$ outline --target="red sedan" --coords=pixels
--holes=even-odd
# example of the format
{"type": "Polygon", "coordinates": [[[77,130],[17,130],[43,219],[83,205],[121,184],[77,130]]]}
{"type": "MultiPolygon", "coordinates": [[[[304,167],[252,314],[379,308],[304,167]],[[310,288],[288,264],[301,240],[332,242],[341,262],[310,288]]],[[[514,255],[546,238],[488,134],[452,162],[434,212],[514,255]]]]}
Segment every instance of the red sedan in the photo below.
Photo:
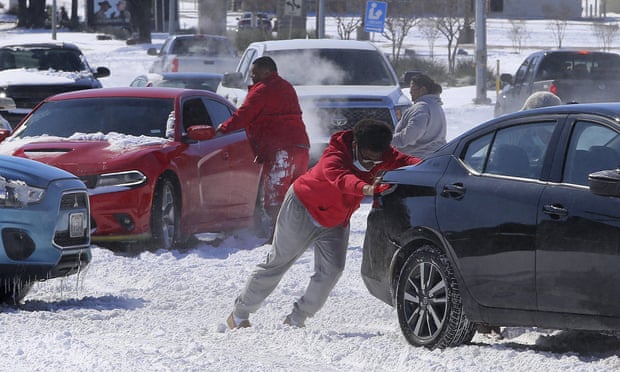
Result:
{"type": "Polygon", "coordinates": [[[89,190],[91,210],[92,242],[147,242],[154,248],[169,248],[187,241],[194,233],[217,232],[253,225],[262,167],[254,162],[253,152],[244,131],[215,137],[215,127],[228,118],[236,108],[213,92],[170,88],[102,88],[55,95],[46,99],[33,110],[0,145],[0,153],[34,159],[66,170],[81,178],[89,190]]]}

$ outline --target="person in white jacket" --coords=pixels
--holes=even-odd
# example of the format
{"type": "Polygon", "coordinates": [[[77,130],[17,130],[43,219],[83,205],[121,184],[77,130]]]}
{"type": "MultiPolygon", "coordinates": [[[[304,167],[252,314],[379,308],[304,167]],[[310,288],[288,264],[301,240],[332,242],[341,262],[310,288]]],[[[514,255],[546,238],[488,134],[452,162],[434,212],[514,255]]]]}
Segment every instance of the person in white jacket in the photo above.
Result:
{"type": "Polygon", "coordinates": [[[406,110],[395,128],[392,145],[402,152],[421,158],[425,157],[446,143],[446,133],[447,123],[440,96],[442,92],[442,87],[427,75],[421,73],[413,76],[410,82],[410,90],[411,98],[414,103],[410,108],[406,110]]]}

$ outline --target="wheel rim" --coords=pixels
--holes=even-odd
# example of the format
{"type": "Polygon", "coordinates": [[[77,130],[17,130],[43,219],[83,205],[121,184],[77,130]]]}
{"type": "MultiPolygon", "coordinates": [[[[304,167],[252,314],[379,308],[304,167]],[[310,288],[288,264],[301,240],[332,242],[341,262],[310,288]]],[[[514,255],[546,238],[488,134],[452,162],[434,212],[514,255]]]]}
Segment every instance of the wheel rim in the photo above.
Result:
{"type": "Polygon", "coordinates": [[[448,294],[445,277],[437,265],[430,262],[420,262],[411,272],[407,280],[407,284],[403,294],[404,314],[406,322],[412,332],[421,342],[432,341],[443,328],[446,320],[446,316],[448,312],[448,294]]]}
{"type": "Polygon", "coordinates": [[[174,194],[171,185],[167,184],[163,187],[161,210],[161,232],[162,242],[165,248],[171,247],[173,243],[176,225],[175,203],[174,198],[174,194]]]}

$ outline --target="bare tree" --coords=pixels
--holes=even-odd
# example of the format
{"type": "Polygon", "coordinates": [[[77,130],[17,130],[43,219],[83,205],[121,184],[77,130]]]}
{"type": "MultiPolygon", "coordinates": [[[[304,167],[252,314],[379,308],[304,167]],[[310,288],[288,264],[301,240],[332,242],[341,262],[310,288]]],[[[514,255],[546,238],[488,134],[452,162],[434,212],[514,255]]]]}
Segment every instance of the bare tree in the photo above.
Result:
{"type": "Polygon", "coordinates": [[[392,61],[398,61],[404,40],[412,27],[413,27],[419,22],[420,18],[400,16],[396,17],[391,16],[386,18],[385,23],[385,29],[383,33],[384,37],[392,42],[392,61]]]}
{"type": "Polygon", "coordinates": [[[473,10],[471,2],[467,1],[451,0],[446,0],[436,4],[439,8],[439,15],[436,19],[436,26],[439,31],[447,40],[448,58],[448,69],[451,74],[455,73],[456,58],[462,31],[471,27],[474,20],[472,14],[473,10]]]}
{"type": "Polygon", "coordinates": [[[524,41],[529,38],[529,32],[527,31],[525,22],[522,20],[510,20],[511,27],[509,31],[509,35],[512,42],[512,45],[516,52],[521,52],[523,45],[524,41]]]}
{"type": "Polygon", "coordinates": [[[568,24],[568,19],[570,15],[570,9],[564,8],[560,6],[556,7],[549,5],[543,7],[543,12],[547,18],[552,18],[551,22],[549,23],[547,27],[553,34],[557,42],[558,48],[562,48],[562,44],[565,34],[566,29],[568,24]]]}
{"type": "Polygon", "coordinates": [[[440,37],[440,32],[438,28],[437,29],[437,24],[436,19],[431,17],[432,18],[425,18],[419,23],[418,28],[421,34],[424,35],[429,47],[430,57],[432,60],[434,57],[434,48],[436,40],[440,37]]]}
{"type": "Polygon", "coordinates": [[[608,51],[611,49],[611,45],[615,38],[620,28],[617,23],[594,23],[592,26],[594,34],[600,42],[601,46],[604,51],[608,51]]]}
{"type": "Polygon", "coordinates": [[[337,32],[340,39],[347,40],[351,39],[351,34],[357,31],[357,29],[362,25],[362,19],[359,17],[341,17],[336,17],[337,27],[337,32]]]}

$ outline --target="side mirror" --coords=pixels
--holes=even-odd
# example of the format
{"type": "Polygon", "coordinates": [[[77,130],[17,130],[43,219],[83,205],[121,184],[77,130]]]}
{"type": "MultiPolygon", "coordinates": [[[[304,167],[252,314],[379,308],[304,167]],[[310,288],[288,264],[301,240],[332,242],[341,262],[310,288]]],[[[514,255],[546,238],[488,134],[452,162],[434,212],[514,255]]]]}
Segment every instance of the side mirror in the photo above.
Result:
{"type": "Polygon", "coordinates": [[[215,137],[216,132],[214,126],[204,125],[192,125],[187,130],[187,135],[189,139],[197,141],[202,141],[211,139],[215,137]]]}
{"type": "Polygon", "coordinates": [[[105,77],[110,76],[111,72],[108,67],[97,67],[95,74],[96,79],[97,78],[101,78],[105,77]]]}
{"type": "Polygon", "coordinates": [[[590,191],[594,194],[604,196],[620,197],[620,168],[612,170],[604,170],[592,173],[588,176],[590,191]]]}
{"type": "Polygon", "coordinates": [[[154,48],[152,47],[147,49],[147,54],[153,56],[155,56],[159,55],[159,52],[157,48],[154,48]]]}
{"type": "Polygon", "coordinates": [[[506,84],[508,84],[512,85],[513,83],[513,79],[511,74],[507,73],[502,73],[500,76],[500,81],[506,84]]]}
{"type": "Polygon", "coordinates": [[[232,88],[243,89],[245,84],[244,85],[243,76],[241,72],[227,72],[229,73],[224,73],[221,84],[225,87],[232,88]]]}

